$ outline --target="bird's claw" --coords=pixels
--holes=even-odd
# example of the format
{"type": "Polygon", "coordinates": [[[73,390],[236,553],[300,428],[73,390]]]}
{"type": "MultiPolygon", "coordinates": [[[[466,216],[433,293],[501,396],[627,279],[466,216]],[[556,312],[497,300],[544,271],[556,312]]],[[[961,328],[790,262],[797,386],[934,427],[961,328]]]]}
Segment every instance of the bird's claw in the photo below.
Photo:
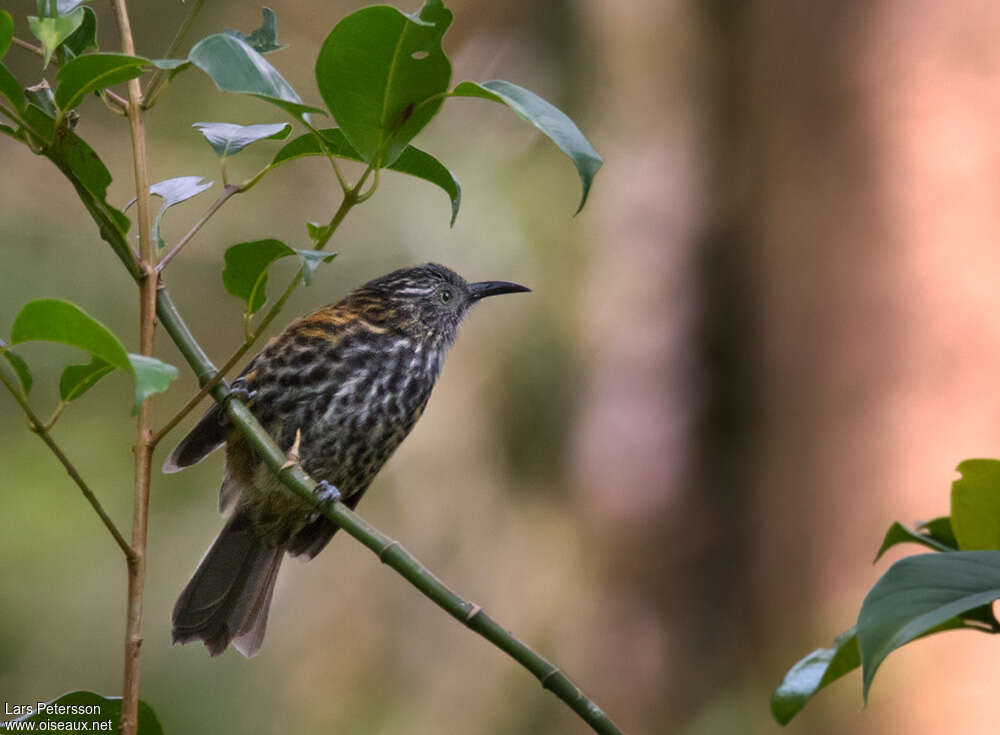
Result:
{"type": "Polygon", "coordinates": [[[317,498],[319,507],[325,510],[330,508],[336,502],[342,500],[342,495],[338,488],[327,481],[323,480],[316,485],[315,492],[317,498]]]}
{"type": "Polygon", "coordinates": [[[253,401],[257,394],[257,390],[250,390],[247,386],[244,378],[239,378],[233,382],[230,388],[230,397],[238,399],[246,405],[253,401]]]}

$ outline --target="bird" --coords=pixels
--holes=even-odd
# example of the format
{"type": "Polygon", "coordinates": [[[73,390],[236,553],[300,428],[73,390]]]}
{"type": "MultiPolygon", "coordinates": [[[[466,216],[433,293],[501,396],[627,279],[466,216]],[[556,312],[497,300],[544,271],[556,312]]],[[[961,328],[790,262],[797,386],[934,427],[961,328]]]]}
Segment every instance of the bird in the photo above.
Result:
{"type": "MultiPolygon", "coordinates": [[[[481,299],[495,295],[531,291],[526,286],[506,281],[468,282],[446,266],[430,263],[394,271],[362,285],[342,299],[294,321],[250,361],[231,387],[282,449],[293,450],[303,469],[318,481],[318,497],[323,500],[340,500],[353,510],[383,465],[421,417],[464,316],[481,299]]],[[[228,421],[224,405],[215,403],[165,460],[162,471],[169,474],[195,464],[225,444],[226,464],[218,508],[229,517],[179,597],[172,611],[172,641],[179,644],[201,639],[212,657],[223,653],[230,644],[248,659],[262,646],[278,571],[286,554],[310,560],[325,548],[338,528],[313,505],[289,491],[255,452],[243,434],[228,421]]]]}

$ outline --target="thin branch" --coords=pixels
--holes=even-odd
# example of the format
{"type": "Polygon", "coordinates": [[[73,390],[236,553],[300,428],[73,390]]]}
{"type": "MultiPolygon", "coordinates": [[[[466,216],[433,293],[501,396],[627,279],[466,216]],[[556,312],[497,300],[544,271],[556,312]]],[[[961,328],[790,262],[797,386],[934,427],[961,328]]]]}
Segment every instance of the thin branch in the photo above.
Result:
{"type": "MultiPolygon", "coordinates": [[[[193,0],[186,15],[169,45],[163,57],[168,59],[173,57],[182,44],[204,4],[204,0],[193,0]]],[[[157,68],[150,80],[142,99],[142,109],[150,109],[154,104],[169,80],[169,70],[157,68]]]]}
{"type": "Polygon", "coordinates": [[[169,263],[188,243],[207,222],[232,196],[241,191],[240,187],[235,185],[227,185],[223,192],[209,208],[206,212],[192,227],[188,232],[159,262],[156,266],[156,272],[160,273],[169,263]]]}
{"type": "Polygon", "coordinates": [[[133,552],[130,546],[113,521],[106,512],[94,493],[85,482],[73,464],[51,436],[48,429],[33,411],[23,394],[12,384],[4,373],[0,370],[0,380],[21,407],[28,420],[30,430],[41,438],[61,463],[69,476],[74,481],[94,510],[124,554],[127,562],[131,563],[133,556],[133,552]]]}
{"type": "Polygon", "coordinates": [[[11,40],[12,44],[21,48],[29,51],[39,56],[44,58],[44,50],[40,47],[34,46],[34,45],[15,36],[11,40]]]}
{"type": "MultiPolygon", "coordinates": [[[[153,448],[151,442],[152,404],[148,396],[139,407],[134,450],[134,479],[132,533],[131,541],[134,557],[128,569],[127,611],[124,658],[123,694],[120,728],[122,735],[136,735],[138,724],[138,711],[143,612],[148,518],[153,448]]],[[[138,78],[127,82],[128,98],[127,104],[138,216],[139,252],[139,348],[142,355],[153,355],[158,274],[156,270],[152,233],[149,168],[142,111],[142,91],[138,78]]],[[[121,37],[122,53],[135,56],[135,47],[125,0],[113,0],[112,5],[121,37]]]]}

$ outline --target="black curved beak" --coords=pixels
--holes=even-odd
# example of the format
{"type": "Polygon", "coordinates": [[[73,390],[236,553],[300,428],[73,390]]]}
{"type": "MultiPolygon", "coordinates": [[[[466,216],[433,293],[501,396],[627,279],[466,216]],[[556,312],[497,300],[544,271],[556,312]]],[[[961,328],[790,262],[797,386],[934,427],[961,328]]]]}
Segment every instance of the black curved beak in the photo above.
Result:
{"type": "Polygon", "coordinates": [[[472,296],[472,300],[476,301],[483,298],[496,295],[521,292],[529,292],[532,290],[520,284],[504,281],[484,281],[469,284],[469,289],[472,296]]]}

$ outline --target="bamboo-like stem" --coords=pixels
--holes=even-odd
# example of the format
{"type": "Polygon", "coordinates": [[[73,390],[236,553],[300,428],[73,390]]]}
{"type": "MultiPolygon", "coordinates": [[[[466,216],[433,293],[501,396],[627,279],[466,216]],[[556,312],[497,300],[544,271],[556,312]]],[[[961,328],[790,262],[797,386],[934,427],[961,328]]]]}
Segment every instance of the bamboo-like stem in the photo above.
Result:
{"type": "Polygon", "coordinates": [[[84,480],[75,466],[51,436],[49,432],[49,427],[43,424],[23,395],[9,380],[5,374],[0,370],[0,381],[8,390],[23,410],[28,420],[30,430],[38,435],[60,462],[70,477],[81,491],[124,554],[127,562],[131,563],[134,554],[131,547],[110,517],[106,512],[94,493],[84,480]]]}
{"type": "MultiPolygon", "coordinates": [[[[128,569],[127,609],[124,660],[123,695],[120,728],[121,735],[137,735],[142,631],[148,516],[153,446],[151,442],[152,406],[148,397],[139,407],[134,450],[134,482],[132,532],[131,544],[134,555],[128,569]]],[[[142,110],[142,90],[138,79],[128,80],[128,113],[137,204],[139,243],[139,264],[142,276],[139,280],[139,353],[149,357],[153,354],[158,274],[156,270],[151,225],[150,178],[142,110]]],[[[121,37],[122,53],[134,56],[135,48],[125,0],[111,0],[121,37]]]]}
{"type": "Polygon", "coordinates": [[[226,185],[223,192],[209,208],[206,212],[163,258],[156,266],[156,272],[161,272],[169,263],[188,243],[208,221],[232,196],[241,191],[240,187],[233,185],[226,185]]]}

